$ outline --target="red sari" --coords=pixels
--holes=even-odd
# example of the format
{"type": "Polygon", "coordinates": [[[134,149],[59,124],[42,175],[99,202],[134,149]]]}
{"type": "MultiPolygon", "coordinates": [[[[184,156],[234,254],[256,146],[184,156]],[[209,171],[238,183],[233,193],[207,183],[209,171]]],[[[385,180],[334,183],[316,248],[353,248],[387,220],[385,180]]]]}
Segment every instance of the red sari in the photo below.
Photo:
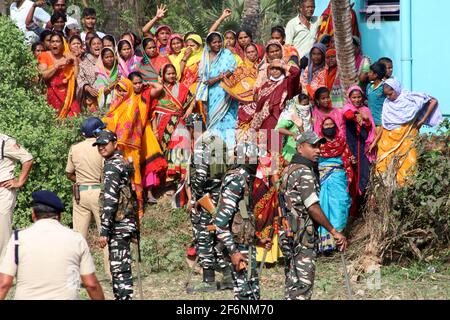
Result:
{"type": "Polygon", "coordinates": [[[280,152],[280,148],[282,147],[282,137],[280,134],[277,141],[272,142],[271,137],[272,130],[274,130],[278,122],[281,113],[285,107],[286,101],[298,94],[300,70],[296,67],[292,66],[289,70],[289,75],[283,80],[275,82],[276,81],[269,80],[264,83],[261,88],[257,90],[258,98],[255,114],[250,124],[250,127],[256,130],[264,129],[267,130],[267,140],[268,151],[280,152]]]}
{"type": "MultiPolygon", "coordinates": [[[[59,118],[62,118],[74,116],[81,112],[80,106],[74,97],[75,97],[75,81],[76,83],[74,65],[69,65],[62,69],[58,70],[50,79],[46,81],[47,89],[47,102],[57,110],[59,118]]],[[[49,69],[55,64],[55,60],[51,52],[42,52],[38,57],[39,64],[46,65],[49,69]]]]}

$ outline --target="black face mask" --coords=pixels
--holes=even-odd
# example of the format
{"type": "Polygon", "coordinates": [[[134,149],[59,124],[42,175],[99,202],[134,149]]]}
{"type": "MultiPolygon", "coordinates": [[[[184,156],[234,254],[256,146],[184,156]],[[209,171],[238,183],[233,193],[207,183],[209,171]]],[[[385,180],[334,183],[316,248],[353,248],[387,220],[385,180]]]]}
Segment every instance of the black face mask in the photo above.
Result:
{"type": "Polygon", "coordinates": [[[322,129],[322,133],[323,133],[325,137],[334,138],[336,135],[336,126],[335,126],[331,128],[324,128],[322,129]]]}

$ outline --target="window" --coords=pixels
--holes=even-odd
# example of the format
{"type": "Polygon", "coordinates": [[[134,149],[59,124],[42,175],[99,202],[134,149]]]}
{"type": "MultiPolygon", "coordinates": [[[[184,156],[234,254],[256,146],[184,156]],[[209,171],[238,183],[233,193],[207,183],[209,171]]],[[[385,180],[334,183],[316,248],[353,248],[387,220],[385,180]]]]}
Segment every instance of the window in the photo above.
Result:
{"type": "Polygon", "coordinates": [[[375,14],[379,14],[383,20],[388,21],[399,21],[400,17],[400,0],[365,0],[365,7],[361,11],[364,15],[365,13],[367,18],[375,14]]]}

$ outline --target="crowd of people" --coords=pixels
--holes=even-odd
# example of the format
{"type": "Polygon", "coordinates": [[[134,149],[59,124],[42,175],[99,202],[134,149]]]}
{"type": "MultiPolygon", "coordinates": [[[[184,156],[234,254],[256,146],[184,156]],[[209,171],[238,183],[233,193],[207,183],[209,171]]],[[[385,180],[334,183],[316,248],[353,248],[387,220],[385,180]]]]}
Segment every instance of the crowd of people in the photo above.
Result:
{"type": "MultiPolygon", "coordinates": [[[[60,118],[79,116],[83,112],[101,116],[106,128],[116,135],[118,148],[134,169],[132,184],[137,196],[139,216],[143,217],[145,205],[157,203],[158,190],[173,185],[172,206],[188,207],[193,221],[193,244],[187,254],[191,258],[198,255],[205,283],[214,283],[214,265],[219,265],[227,279],[234,285],[237,298],[259,298],[258,281],[248,279],[255,287],[244,288],[245,274],[230,266],[214,244],[220,241],[229,252],[234,267],[244,258],[231,253],[239,251],[246,257],[254,255],[255,261],[274,263],[284,254],[286,261],[286,230],[277,219],[284,192],[295,201],[287,203],[286,209],[296,211],[295,196],[300,197],[307,208],[296,213],[304,214],[320,219],[316,244],[318,252],[328,254],[346,246],[342,234],[361,213],[372,168],[383,175],[394,162],[398,185],[405,185],[417,160],[413,142],[423,124],[434,126],[441,121],[437,100],[429,95],[404,91],[396,77],[392,60],[384,56],[373,63],[363,53],[356,15],[352,12],[352,35],[358,80],[347,92],[343,92],[337,61],[330,4],[320,17],[314,16],[315,0],[299,0],[298,14],[285,26],[274,26],[266,45],[255,43],[250,30],[216,32],[220,25],[232,13],[227,8],[212,26],[206,39],[192,31],[184,35],[174,33],[171,26],[160,24],[168,9],[163,5],[158,7],[155,16],[142,29],[142,37],[131,32],[124,33],[119,38],[97,31],[95,9],[85,8],[82,13],[82,26],[65,14],[65,0],[51,0],[54,12],[51,16],[42,9],[44,1],[18,0],[11,5],[11,17],[25,33],[38,62],[40,74],[47,87],[47,100],[60,118]],[[228,224],[233,220],[234,210],[245,211],[246,204],[255,218],[254,231],[258,246],[235,246],[228,224]],[[302,198],[304,191],[292,192],[298,187],[291,177],[300,178],[316,172],[320,188],[316,200],[302,198]],[[236,149],[244,145],[243,166],[247,165],[251,153],[257,160],[253,179],[247,178],[248,171],[235,167],[236,149]],[[216,217],[198,203],[208,194],[217,208],[216,217]],[[317,148],[317,156],[303,147],[306,142],[317,148]],[[326,220],[321,219],[314,203],[319,203],[326,220]],[[224,161],[205,161],[208,154],[224,161]],[[249,195],[251,202],[241,205],[241,201],[249,195]],[[242,176],[246,182],[238,183],[235,176],[242,176]],[[249,145],[255,145],[258,151],[253,154],[249,145]],[[300,169],[294,164],[305,165],[310,169],[300,169]]],[[[312,288],[301,289],[290,270],[286,275],[287,298],[311,298],[312,288]]],[[[303,271],[302,262],[294,259],[293,268],[303,271]]],[[[311,271],[304,277],[298,276],[300,283],[308,283],[311,271]]],[[[311,198],[317,188],[310,183],[311,198]]]]}

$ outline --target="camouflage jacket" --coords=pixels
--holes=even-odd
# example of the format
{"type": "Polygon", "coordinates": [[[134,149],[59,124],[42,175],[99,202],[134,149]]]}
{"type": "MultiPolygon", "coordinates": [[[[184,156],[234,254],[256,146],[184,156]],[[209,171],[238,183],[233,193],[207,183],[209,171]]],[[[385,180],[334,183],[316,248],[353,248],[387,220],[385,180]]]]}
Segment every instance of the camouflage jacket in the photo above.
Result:
{"type": "Polygon", "coordinates": [[[284,170],[281,182],[281,192],[284,193],[284,197],[290,211],[295,217],[304,218],[308,217],[308,208],[319,201],[320,184],[317,175],[312,168],[304,163],[306,159],[303,158],[303,161],[297,161],[301,158],[297,153],[294,157],[288,167],[284,170]],[[295,170],[291,170],[296,166],[295,170]]]}
{"type": "Polygon", "coordinates": [[[101,230],[100,235],[108,237],[112,235],[133,236],[136,231],[136,213],[131,210],[125,213],[125,217],[120,221],[116,221],[116,217],[119,207],[119,201],[121,189],[127,186],[131,187],[131,178],[132,170],[131,166],[127,164],[120,152],[115,151],[111,157],[105,160],[103,175],[103,191],[101,197],[101,230]]]}
{"type": "MultiPolygon", "coordinates": [[[[217,215],[214,223],[216,227],[217,238],[227,249],[230,255],[234,254],[237,250],[237,245],[243,242],[236,239],[235,224],[239,211],[239,202],[244,199],[246,184],[250,184],[250,175],[245,169],[241,168],[236,172],[228,173],[227,174],[224,179],[221,190],[221,198],[220,198],[217,210],[217,215]]],[[[251,232],[250,236],[254,241],[254,219],[253,213],[249,205],[247,203],[247,212],[253,227],[253,228],[247,228],[251,232]]]]}
{"type": "Polygon", "coordinates": [[[191,162],[190,179],[192,191],[194,198],[197,199],[201,198],[204,194],[213,190],[220,188],[222,176],[226,173],[226,152],[223,140],[219,137],[208,132],[205,132],[196,142],[194,146],[194,154],[191,162]]]}

